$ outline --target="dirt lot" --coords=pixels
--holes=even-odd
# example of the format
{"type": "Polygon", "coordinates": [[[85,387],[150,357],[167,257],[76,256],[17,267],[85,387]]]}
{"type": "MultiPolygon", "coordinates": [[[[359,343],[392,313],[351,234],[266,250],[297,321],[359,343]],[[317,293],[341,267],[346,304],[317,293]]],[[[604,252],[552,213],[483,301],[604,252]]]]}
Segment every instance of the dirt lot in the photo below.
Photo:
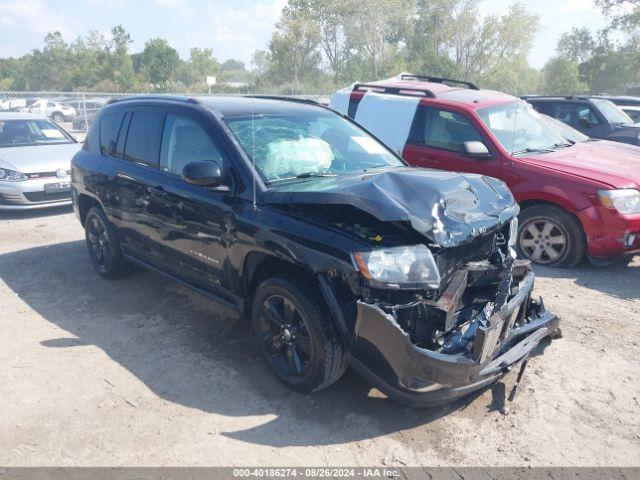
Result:
{"type": "Polygon", "coordinates": [[[434,465],[509,465],[622,466],[638,464],[640,457],[640,257],[632,264],[601,269],[585,266],[571,270],[538,269],[537,293],[562,317],[564,338],[551,343],[531,361],[515,403],[505,401],[515,378],[514,371],[491,389],[447,407],[416,411],[386,400],[351,371],[334,387],[310,397],[289,392],[270,375],[255,351],[247,326],[216,304],[153,273],[140,271],[119,282],[102,281],[91,269],[83,241],[83,232],[69,208],[43,213],[0,215],[0,465],[434,465]]]}

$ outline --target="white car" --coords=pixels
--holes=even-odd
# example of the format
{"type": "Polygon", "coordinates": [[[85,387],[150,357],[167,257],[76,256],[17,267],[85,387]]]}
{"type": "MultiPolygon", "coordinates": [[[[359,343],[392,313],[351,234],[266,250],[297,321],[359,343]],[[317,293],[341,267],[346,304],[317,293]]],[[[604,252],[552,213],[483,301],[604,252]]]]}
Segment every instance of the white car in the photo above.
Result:
{"type": "Polygon", "coordinates": [[[6,98],[0,101],[0,111],[15,111],[21,108],[26,107],[28,101],[24,98],[6,98]]]}
{"type": "Polygon", "coordinates": [[[77,112],[72,106],[64,105],[59,102],[46,99],[39,99],[25,107],[19,109],[20,112],[27,113],[34,113],[44,115],[50,118],[56,122],[71,121],[76,116],[77,112]]]}
{"type": "Polygon", "coordinates": [[[0,210],[18,210],[71,204],[70,169],[71,158],[82,147],[67,133],[44,115],[26,113],[0,112],[0,210]]]}

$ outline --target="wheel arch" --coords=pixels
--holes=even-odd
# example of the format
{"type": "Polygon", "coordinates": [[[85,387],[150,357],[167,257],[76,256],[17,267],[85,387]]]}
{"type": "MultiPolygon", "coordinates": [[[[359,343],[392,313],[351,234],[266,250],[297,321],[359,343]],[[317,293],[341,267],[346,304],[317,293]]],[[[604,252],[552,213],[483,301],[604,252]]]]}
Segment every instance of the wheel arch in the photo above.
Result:
{"type": "Polygon", "coordinates": [[[91,196],[86,194],[82,193],[78,195],[78,208],[79,218],[82,226],[84,227],[87,214],[92,207],[97,207],[103,210],[102,206],[98,200],[91,196]]]}
{"type": "Polygon", "coordinates": [[[350,343],[352,330],[347,325],[345,318],[345,311],[339,303],[331,281],[324,274],[314,272],[307,267],[285,258],[262,252],[252,252],[246,257],[243,268],[242,285],[243,295],[245,299],[243,313],[250,317],[253,295],[261,281],[273,276],[283,276],[293,278],[298,281],[303,282],[322,298],[331,319],[334,323],[345,345],[350,343]]]}
{"type": "MultiPolygon", "coordinates": [[[[588,249],[588,238],[583,224],[580,218],[573,212],[565,208],[561,205],[552,201],[533,199],[520,202],[521,214],[533,207],[551,207],[559,210],[570,217],[574,222],[577,228],[577,232],[580,237],[581,243],[578,251],[582,251],[583,253],[582,258],[588,249]]],[[[568,266],[575,266],[574,262],[568,266]]],[[[522,227],[523,223],[519,226],[522,227]]]]}
{"type": "Polygon", "coordinates": [[[519,203],[521,211],[522,212],[527,209],[534,206],[550,206],[561,209],[568,214],[572,216],[579,226],[584,239],[586,240],[586,235],[584,227],[579,217],[572,210],[567,208],[561,204],[553,201],[548,200],[534,199],[527,199],[529,200],[524,200],[519,203]]]}

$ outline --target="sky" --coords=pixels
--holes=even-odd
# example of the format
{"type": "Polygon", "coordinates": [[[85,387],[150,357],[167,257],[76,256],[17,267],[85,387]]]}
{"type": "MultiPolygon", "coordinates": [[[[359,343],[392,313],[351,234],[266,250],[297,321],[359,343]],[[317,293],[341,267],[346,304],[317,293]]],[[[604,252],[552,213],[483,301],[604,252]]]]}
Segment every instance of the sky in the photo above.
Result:
{"type": "MultiPolygon", "coordinates": [[[[60,31],[68,42],[94,29],[107,35],[111,27],[121,23],[134,39],[132,51],[141,51],[147,39],[159,36],[165,38],[186,59],[191,47],[211,47],[216,57],[223,61],[229,58],[241,59],[248,65],[254,50],[265,48],[286,0],[134,0],[0,0],[0,57],[19,56],[43,45],[44,34],[51,31],[60,31]]],[[[533,67],[540,68],[554,53],[556,43],[561,34],[575,27],[601,28],[607,23],[591,0],[522,0],[523,4],[530,10],[538,13],[541,18],[541,26],[528,60],[533,67]]],[[[483,14],[504,13],[512,1],[507,0],[484,0],[482,6],[483,14]]]]}

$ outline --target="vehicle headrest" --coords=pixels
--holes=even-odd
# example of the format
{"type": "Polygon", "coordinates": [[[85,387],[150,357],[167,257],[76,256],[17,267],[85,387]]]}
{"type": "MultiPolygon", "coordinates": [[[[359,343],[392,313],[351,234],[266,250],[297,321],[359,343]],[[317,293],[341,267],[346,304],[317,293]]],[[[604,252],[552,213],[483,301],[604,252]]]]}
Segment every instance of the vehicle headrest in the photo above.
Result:
{"type": "Polygon", "coordinates": [[[187,125],[180,127],[177,131],[177,136],[176,149],[183,151],[198,151],[203,150],[210,146],[211,142],[207,134],[203,131],[201,127],[197,125],[187,125]]]}

